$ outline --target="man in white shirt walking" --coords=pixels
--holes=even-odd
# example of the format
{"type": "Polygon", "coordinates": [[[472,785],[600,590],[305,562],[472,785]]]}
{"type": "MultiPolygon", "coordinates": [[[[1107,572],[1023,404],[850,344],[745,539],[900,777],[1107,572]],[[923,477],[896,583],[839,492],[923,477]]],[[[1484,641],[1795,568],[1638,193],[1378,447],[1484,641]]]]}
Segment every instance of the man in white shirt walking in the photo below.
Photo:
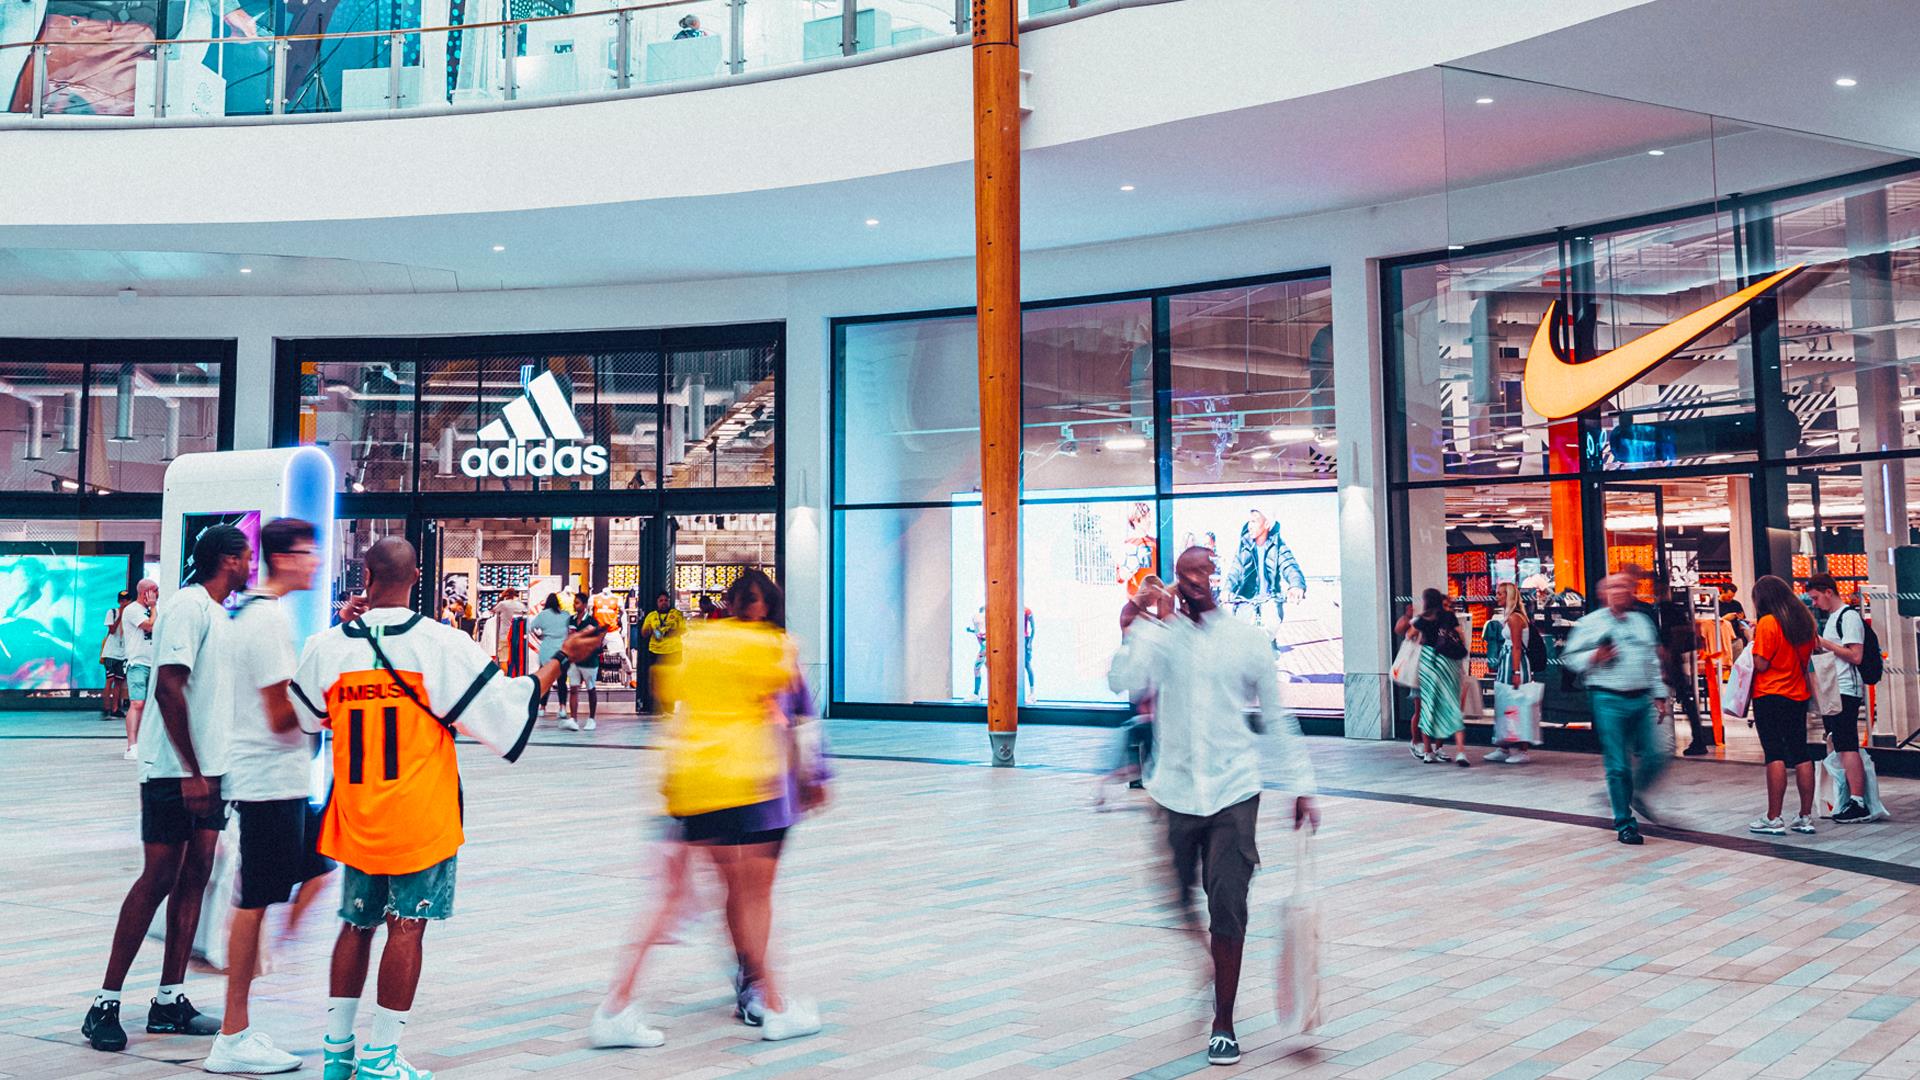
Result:
{"type": "Polygon", "coordinates": [[[127,760],[136,760],[141,721],[150,692],[156,607],[158,596],[158,585],[153,579],[143,579],[138,583],[134,600],[122,609],[120,617],[120,633],[123,644],[127,702],[125,723],[128,742],[127,760]]]}
{"type": "Polygon", "coordinates": [[[1663,772],[1668,758],[1656,748],[1653,736],[1656,703],[1664,710],[1668,693],[1660,657],[1660,635],[1651,617],[1636,607],[1633,577],[1621,572],[1602,579],[1597,590],[1604,605],[1582,617],[1569,634],[1562,651],[1562,661],[1583,678],[1589,690],[1595,731],[1600,741],[1613,822],[1620,844],[1639,845],[1644,842],[1634,815],[1636,808],[1645,816],[1644,795],[1663,772]]]}
{"type": "Polygon", "coordinates": [[[1865,653],[1865,621],[1861,613],[1841,599],[1836,581],[1827,573],[1812,574],[1806,589],[1814,607],[1823,614],[1818,647],[1834,655],[1839,664],[1837,682],[1842,704],[1839,714],[1823,718],[1826,731],[1846,776],[1849,797],[1847,805],[1838,809],[1831,819],[1838,824],[1864,823],[1874,819],[1865,802],[1865,772],[1860,749],[1860,711],[1865,695],[1865,685],[1859,669],[1865,653]]]}
{"type": "Polygon", "coordinates": [[[1167,621],[1136,621],[1112,663],[1108,680],[1115,692],[1155,694],[1155,744],[1142,776],[1146,791],[1168,814],[1170,847],[1183,904],[1190,904],[1195,884],[1205,889],[1209,915],[1209,949],[1214,968],[1215,1014],[1207,1050],[1210,1063],[1228,1066],[1240,1058],[1233,1017],[1247,927],[1250,884],[1259,860],[1255,834],[1261,781],[1261,734],[1277,734],[1286,790],[1294,792],[1294,828],[1318,824],[1312,767],[1296,719],[1282,704],[1268,635],[1218,609],[1213,599],[1214,552],[1196,545],[1181,554],[1175,568],[1180,612],[1167,621]],[[1249,693],[1258,699],[1261,720],[1255,725],[1246,715],[1249,693]]]}
{"type": "Polygon", "coordinates": [[[217,840],[227,821],[221,786],[228,763],[227,735],[233,712],[229,620],[222,601],[248,581],[253,555],[246,535],[230,525],[205,529],[194,543],[195,579],[168,598],[155,619],[152,662],[157,678],[151,694],[162,723],[145,725],[139,734],[138,757],[141,763],[141,827],[145,863],[120,910],[105,978],[81,1029],[94,1049],[118,1051],[127,1045],[119,1014],[122,985],[162,899],[168,904],[160,988],[147,1016],[148,1033],[214,1035],[220,1022],[197,1011],[181,991],[217,840]]]}
{"type": "Polygon", "coordinates": [[[267,579],[247,595],[232,620],[231,646],[235,686],[229,764],[223,792],[240,817],[238,890],[229,929],[226,1006],[223,1025],[203,1065],[207,1072],[258,1074],[298,1069],[302,1059],[277,1047],[265,1032],[250,1028],[249,995],[258,964],[262,925],[268,905],[285,903],[298,886],[331,870],[331,863],[316,850],[318,817],[310,812],[312,749],[286,693],[297,667],[290,625],[279,603],[284,595],[310,589],[321,559],[315,526],[298,518],[280,518],[266,524],[260,531],[261,558],[267,579]]]}

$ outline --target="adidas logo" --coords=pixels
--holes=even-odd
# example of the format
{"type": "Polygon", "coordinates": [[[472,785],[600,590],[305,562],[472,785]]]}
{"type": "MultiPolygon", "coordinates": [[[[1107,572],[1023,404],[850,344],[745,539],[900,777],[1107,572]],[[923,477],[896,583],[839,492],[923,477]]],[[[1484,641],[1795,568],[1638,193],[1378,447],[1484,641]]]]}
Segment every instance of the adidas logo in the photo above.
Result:
{"type": "Polygon", "coordinates": [[[608,472],[607,448],[594,444],[578,445],[586,436],[553,372],[544,372],[529,382],[525,393],[506,404],[500,417],[482,427],[477,434],[479,442],[502,444],[470,448],[461,457],[462,472],[471,478],[500,477],[598,476],[608,472]]]}

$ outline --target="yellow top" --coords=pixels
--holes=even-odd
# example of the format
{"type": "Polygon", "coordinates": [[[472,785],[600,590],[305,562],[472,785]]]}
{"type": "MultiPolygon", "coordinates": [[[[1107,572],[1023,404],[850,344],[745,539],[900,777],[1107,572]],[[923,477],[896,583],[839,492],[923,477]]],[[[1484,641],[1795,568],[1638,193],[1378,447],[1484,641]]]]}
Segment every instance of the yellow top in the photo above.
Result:
{"type": "Polygon", "coordinates": [[[667,612],[652,611],[647,614],[641,625],[641,633],[646,638],[649,651],[656,655],[672,655],[682,652],[682,638],[686,631],[687,623],[683,614],[671,607],[667,612]]]}
{"type": "Polygon", "coordinates": [[[728,619],[704,624],[686,634],[680,663],[656,668],[656,689],[669,714],[663,786],[669,816],[682,817],[759,803],[780,797],[784,789],[786,759],[784,734],[777,713],[776,697],[792,685],[797,671],[786,633],[771,624],[728,619]]]}

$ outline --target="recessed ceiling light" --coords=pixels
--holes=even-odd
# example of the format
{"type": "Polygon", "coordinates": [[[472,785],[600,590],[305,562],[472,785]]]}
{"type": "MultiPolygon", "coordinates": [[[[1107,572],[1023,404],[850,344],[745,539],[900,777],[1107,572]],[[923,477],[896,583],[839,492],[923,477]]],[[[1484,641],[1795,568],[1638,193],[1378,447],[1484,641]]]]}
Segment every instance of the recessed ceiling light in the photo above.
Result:
{"type": "Polygon", "coordinates": [[[1481,97],[1476,99],[1475,103],[1478,105],[1489,105],[1493,103],[1494,99],[1490,97],[1481,97]]]}
{"type": "Polygon", "coordinates": [[[1465,245],[1459,244],[1449,244],[1447,249],[1450,251],[1458,251],[1465,250],[1465,245]]]}
{"type": "Polygon", "coordinates": [[[1498,467],[1505,469],[1516,469],[1520,467],[1520,461],[1516,459],[1506,459],[1498,462],[1498,467]]]}
{"type": "Polygon", "coordinates": [[[869,218],[864,220],[867,227],[877,227],[880,223],[879,219],[875,218],[869,218]]]}
{"type": "Polygon", "coordinates": [[[242,274],[250,274],[254,271],[249,267],[241,267],[238,271],[242,274]]]}
{"type": "Polygon", "coordinates": [[[492,251],[496,253],[504,252],[506,249],[504,245],[496,244],[492,246],[492,251]]]}
{"type": "Polygon", "coordinates": [[[1281,427],[1268,430],[1268,439],[1274,442],[1303,442],[1312,440],[1315,434],[1313,429],[1304,427],[1281,427]]]}
{"type": "Polygon", "coordinates": [[[1135,190],[1135,185],[1131,184],[1124,184],[1119,187],[1122,192],[1131,192],[1135,190]]]}
{"type": "Polygon", "coordinates": [[[1659,149],[1652,149],[1647,152],[1649,156],[1653,156],[1657,157],[1665,155],[1666,151],[1659,149]]]}
{"type": "Polygon", "coordinates": [[[1846,88],[1850,88],[1857,85],[1857,80],[1851,77],[1840,77],[1835,80],[1835,86],[1846,88]]]}

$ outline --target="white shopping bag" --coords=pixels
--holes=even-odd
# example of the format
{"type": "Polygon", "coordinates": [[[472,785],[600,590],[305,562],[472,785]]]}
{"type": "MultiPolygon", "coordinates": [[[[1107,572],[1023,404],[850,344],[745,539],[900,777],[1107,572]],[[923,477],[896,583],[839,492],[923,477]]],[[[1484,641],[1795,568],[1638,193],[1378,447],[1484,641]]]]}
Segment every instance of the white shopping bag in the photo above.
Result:
{"type": "Polygon", "coordinates": [[[1479,721],[1485,718],[1485,699],[1480,680],[1470,675],[1471,659],[1456,661],[1457,676],[1462,696],[1462,718],[1466,721],[1479,721]]]}
{"type": "MultiPolygon", "coordinates": [[[[238,813],[230,813],[227,826],[218,840],[208,882],[203,893],[200,918],[190,954],[203,960],[215,969],[225,969],[228,943],[228,920],[233,907],[237,885],[239,830],[238,813]]],[[[162,902],[148,930],[148,938],[164,941],[166,934],[168,903],[162,902]]]]}
{"type": "Polygon", "coordinates": [[[1422,646],[1416,637],[1403,640],[1397,652],[1390,672],[1392,681],[1401,686],[1409,688],[1418,688],[1422,646]]]}
{"type": "Polygon", "coordinates": [[[1540,718],[1544,687],[1541,683],[1525,682],[1516,688],[1501,680],[1495,684],[1494,744],[1499,745],[1518,743],[1537,745],[1540,740],[1540,718]]]}
{"type": "Polygon", "coordinates": [[[1744,717],[1748,710],[1752,693],[1753,669],[1752,651],[1748,650],[1740,655],[1733,663],[1722,694],[1722,714],[1733,717],[1744,717]]]}
{"type": "MultiPolygon", "coordinates": [[[[1824,816],[1838,811],[1850,793],[1844,769],[1838,752],[1829,752],[1816,773],[1816,788],[1815,805],[1824,816]]],[[[1891,815],[1882,802],[1872,755],[1863,750],[1860,755],[1863,769],[1866,790],[1863,799],[1874,821],[1890,819],[1891,815]]]]}
{"type": "Polygon", "coordinates": [[[1315,882],[1309,829],[1300,829],[1298,834],[1294,889],[1280,905],[1280,945],[1277,968],[1277,1005],[1275,1029],[1279,1037],[1284,1038],[1312,1031],[1320,1025],[1321,911],[1315,882]]]}
{"type": "Polygon", "coordinates": [[[1808,680],[1812,692],[1808,707],[1817,715],[1823,717],[1838,715],[1842,708],[1841,694],[1838,684],[1838,667],[1840,660],[1831,653],[1820,652],[1813,654],[1808,673],[1808,680]]]}

